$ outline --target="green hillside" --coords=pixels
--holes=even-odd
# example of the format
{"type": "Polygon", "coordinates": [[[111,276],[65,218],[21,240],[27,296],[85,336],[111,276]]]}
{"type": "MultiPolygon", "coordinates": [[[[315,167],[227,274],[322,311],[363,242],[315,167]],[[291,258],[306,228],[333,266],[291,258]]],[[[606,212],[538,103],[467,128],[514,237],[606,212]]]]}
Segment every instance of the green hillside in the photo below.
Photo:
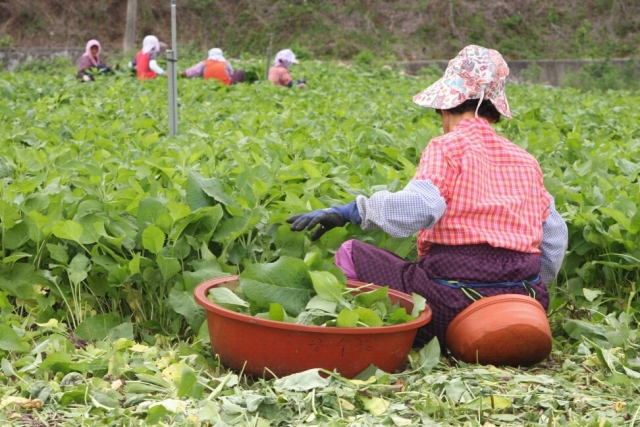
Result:
{"type": "MultiPolygon", "coordinates": [[[[200,50],[219,45],[229,54],[236,55],[245,52],[254,54],[263,52],[269,42],[269,34],[273,34],[274,49],[292,47],[302,54],[317,57],[351,58],[364,49],[386,58],[403,60],[449,58],[465,45],[473,43],[496,48],[509,59],[608,57],[626,57],[636,55],[640,41],[640,3],[636,0],[521,0],[517,1],[431,0],[401,1],[347,0],[177,0],[179,43],[200,50]]],[[[0,46],[83,46],[87,39],[96,38],[112,50],[121,49],[124,35],[127,0],[78,1],[74,0],[0,0],[0,46]]],[[[170,40],[170,0],[137,0],[137,42],[148,34],[154,34],[165,40],[170,40]]]]}

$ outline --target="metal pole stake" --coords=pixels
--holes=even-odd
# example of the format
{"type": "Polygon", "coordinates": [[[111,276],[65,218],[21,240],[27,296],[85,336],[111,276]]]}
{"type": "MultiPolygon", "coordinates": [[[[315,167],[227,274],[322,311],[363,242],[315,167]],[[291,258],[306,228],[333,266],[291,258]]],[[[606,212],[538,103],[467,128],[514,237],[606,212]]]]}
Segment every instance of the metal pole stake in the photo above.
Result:
{"type": "Polygon", "coordinates": [[[170,136],[176,136],[178,132],[178,115],[177,68],[177,36],[176,13],[176,0],[171,0],[171,20],[172,42],[172,49],[167,51],[168,77],[168,89],[169,111],[169,132],[170,136]]]}
{"type": "Polygon", "coordinates": [[[169,111],[169,136],[176,136],[178,132],[177,95],[177,69],[174,50],[167,50],[168,78],[168,89],[169,111]]]}
{"type": "Polygon", "coordinates": [[[172,22],[171,26],[172,36],[172,49],[174,52],[175,60],[179,59],[178,58],[177,49],[177,35],[176,12],[176,0],[171,0],[171,18],[172,22]]]}

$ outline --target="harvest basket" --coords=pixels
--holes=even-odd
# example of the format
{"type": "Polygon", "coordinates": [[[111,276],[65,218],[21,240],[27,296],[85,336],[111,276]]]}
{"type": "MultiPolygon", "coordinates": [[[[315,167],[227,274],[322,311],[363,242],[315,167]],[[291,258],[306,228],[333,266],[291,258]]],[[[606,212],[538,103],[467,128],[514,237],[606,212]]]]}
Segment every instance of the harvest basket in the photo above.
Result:
{"type": "MultiPolygon", "coordinates": [[[[375,327],[344,328],[294,324],[263,319],[231,311],[215,304],[207,299],[208,291],[214,287],[223,286],[234,290],[239,284],[238,276],[231,276],[205,281],[195,288],[195,298],[198,304],[205,308],[213,353],[218,354],[223,366],[258,377],[280,377],[314,368],[322,368],[339,373],[346,378],[353,378],[372,364],[387,372],[394,372],[405,364],[418,329],[430,321],[432,313],[428,305],[417,319],[403,324],[375,327]]],[[[409,312],[413,309],[412,296],[390,289],[388,294],[393,304],[397,302],[409,312]]],[[[349,280],[346,285],[354,289],[364,286],[363,291],[376,290],[377,286],[349,280]]]]}

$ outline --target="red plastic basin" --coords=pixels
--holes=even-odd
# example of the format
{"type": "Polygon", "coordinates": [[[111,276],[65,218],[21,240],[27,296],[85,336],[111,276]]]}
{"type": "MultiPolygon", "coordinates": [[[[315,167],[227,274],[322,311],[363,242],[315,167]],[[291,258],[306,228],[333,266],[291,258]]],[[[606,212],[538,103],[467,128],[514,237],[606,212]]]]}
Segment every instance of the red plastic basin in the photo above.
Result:
{"type": "MultiPolygon", "coordinates": [[[[377,327],[344,328],[293,324],[268,320],[237,313],[214,304],[206,298],[210,288],[224,286],[233,289],[239,285],[238,276],[230,276],[206,281],[197,286],[194,292],[197,303],[205,308],[213,352],[219,356],[222,363],[226,367],[258,377],[280,377],[315,368],[323,368],[331,371],[335,370],[347,378],[353,378],[372,364],[387,372],[394,372],[406,362],[418,329],[431,321],[432,312],[428,305],[417,319],[403,324],[377,327]]],[[[392,303],[398,302],[410,313],[413,308],[412,296],[389,289],[389,295],[392,303]]],[[[352,288],[365,286],[364,291],[374,290],[380,287],[350,280],[346,284],[352,288]]]]}
{"type": "Polygon", "coordinates": [[[479,299],[458,314],[449,325],[446,332],[446,345],[456,359],[469,363],[516,366],[530,366],[543,360],[550,354],[552,347],[552,335],[545,310],[539,302],[527,295],[505,294],[479,299]]]}

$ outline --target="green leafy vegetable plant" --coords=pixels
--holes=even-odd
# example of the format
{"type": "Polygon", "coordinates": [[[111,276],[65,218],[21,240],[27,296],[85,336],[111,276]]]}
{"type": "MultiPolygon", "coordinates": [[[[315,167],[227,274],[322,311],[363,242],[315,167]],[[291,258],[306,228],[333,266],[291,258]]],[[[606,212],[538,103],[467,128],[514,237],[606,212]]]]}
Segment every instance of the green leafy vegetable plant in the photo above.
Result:
{"type": "MultiPolygon", "coordinates": [[[[214,303],[228,309],[241,313],[271,320],[310,325],[346,327],[374,327],[409,322],[417,318],[427,305],[423,297],[413,293],[414,309],[410,314],[398,303],[392,303],[386,286],[367,291],[370,285],[359,288],[351,288],[346,285],[346,279],[337,277],[329,271],[314,271],[302,260],[282,255],[276,262],[250,265],[239,276],[240,284],[235,293],[227,288],[214,288],[209,291],[208,299],[214,303]]],[[[307,257],[312,261],[314,257],[307,257]]]]}

